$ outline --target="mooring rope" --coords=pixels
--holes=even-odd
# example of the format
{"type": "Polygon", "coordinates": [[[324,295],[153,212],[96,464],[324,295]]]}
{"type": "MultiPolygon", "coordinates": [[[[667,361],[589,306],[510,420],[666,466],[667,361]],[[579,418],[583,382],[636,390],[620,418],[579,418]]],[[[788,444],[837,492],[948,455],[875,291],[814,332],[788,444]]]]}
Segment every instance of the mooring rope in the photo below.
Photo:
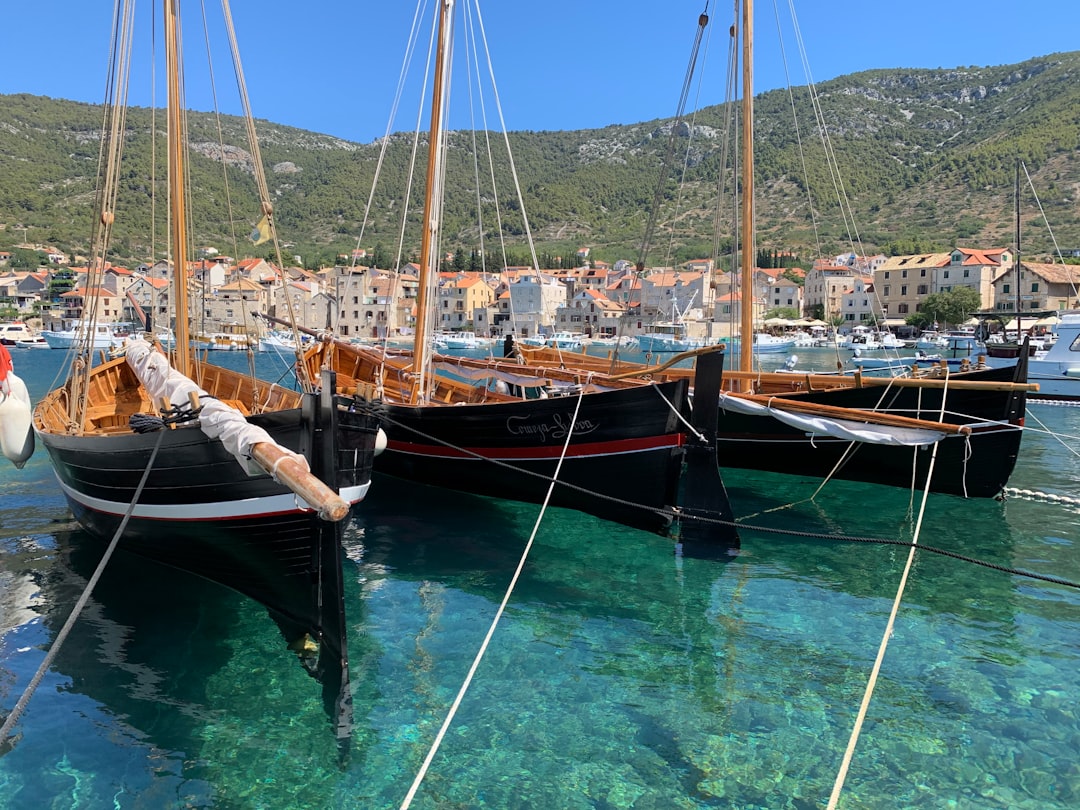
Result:
{"type": "Polygon", "coordinates": [[[1074,400],[1061,400],[1037,398],[1028,397],[1026,401],[1028,404],[1047,405],[1062,407],[1080,407],[1080,401],[1074,400]]]}
{"type": "Polygon", "coordinates": [[[162,439],[167,431],[161,430],[155,443],[146,467],[132,499],[112,539],[96,569],[64,625],[58,634],[42,662],[10,714],[0,728],[0,741],[6,740],[11,729],[16,723],[56,656],[86,604],[92,592],[117,546],[119,541],[140,497],[156,458],[162,439]]]}
{"type": "MultiPolygon", "coordinates": [[[[806,531],[745,523],[747,518],[795,506],[809,500],[805,499],[731,520],[698,515],[687,515],[678,510],[647,506],[593,490],[565,481],[556,481],[543,473],[531,471],[510,463],[487,457],[404,424],[381,412],[379,417],[387,424],[401,428],[419,437],[480,461],[504,468],[517,474],[530,476],[631,509],[647,511],[670,520],[679,519],[711,524],[721,527],[733,527],[766,534],[784,535],[793,538],[892,546],[910,549],[913,544],[908,541],[891,538],[806,531]]],[[[936,547],[920,544],[917,550],[942,556],[1008,574],[1080,589],[1080,583],[1054,576],[1041,574],[1001,565],[936,547]]]]}
{"type": "Polygon", "coordinates": [[[545,514],[564,460],[568,451],[586,387],[582,386],[563,448],[536,521],[509,584],[480,647],[447,715],[420,768],[401,806],[401,810],[408,808],[422,782],[469,687],[492,638],[521,574],[545,514]]]}
{"type": "MultiPolygon", "coordinates": [[[[864,694],[826,810],[835,810],[841,792],[849,769],[880,671],[889,640],[892,636],[895,622],[914,561],[930,490],[939,444],[935,442],[928,467],[924,489],[911,545],[874,663],[865,689],[864,694]]],[[[945,397],[943,392],[942,401],[942,412],[944,411],[945,397]]],[[[943,419],[943,412],[938,419],[943,419]]]]}

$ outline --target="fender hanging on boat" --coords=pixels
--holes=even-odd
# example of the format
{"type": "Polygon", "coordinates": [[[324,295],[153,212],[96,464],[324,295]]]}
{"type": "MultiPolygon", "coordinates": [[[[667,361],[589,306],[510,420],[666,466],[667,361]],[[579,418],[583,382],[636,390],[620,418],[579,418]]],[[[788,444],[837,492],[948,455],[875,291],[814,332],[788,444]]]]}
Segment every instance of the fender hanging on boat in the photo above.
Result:
{"type": "Polygon", "coordinates": [[[0,452],[20,470],[32,454],[34,449],[34,438],[29,394],[25,384],[13,371],[13,364],[9,353],[4,345],[0,344],[0,452]]]}

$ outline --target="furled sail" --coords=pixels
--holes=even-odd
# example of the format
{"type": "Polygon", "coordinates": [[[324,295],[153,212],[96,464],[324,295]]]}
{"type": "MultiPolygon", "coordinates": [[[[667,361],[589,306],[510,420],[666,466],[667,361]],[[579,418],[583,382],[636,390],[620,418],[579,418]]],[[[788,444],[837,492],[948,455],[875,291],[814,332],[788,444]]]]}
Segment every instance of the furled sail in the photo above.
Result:
{"type": "Polygon", "coordinates": [[[776,404],[766,404],[721,392],[720,397],[720,408],[747,415],[772,417],[809,434],[830,436],[847,440],[867,443],[902,446],[924,446],[934,444],[947,436],[946,432],[928,429],[882,425],[869,425],[862,422],[794,412],[784,409],[781,404],[782,400],[777,400],[776,404]]]}

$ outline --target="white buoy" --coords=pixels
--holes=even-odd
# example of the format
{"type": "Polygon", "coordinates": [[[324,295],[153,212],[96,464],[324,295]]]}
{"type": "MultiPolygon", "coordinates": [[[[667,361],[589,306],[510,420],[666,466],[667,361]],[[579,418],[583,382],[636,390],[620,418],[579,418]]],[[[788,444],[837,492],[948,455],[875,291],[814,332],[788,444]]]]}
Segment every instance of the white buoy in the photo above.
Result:
{"type": "Polygon", "coordinates": [[[8,371],[4,379],[0,381],[0,452],[20,470],[34,452],[34,434],[32,428],[32,416],[29,396],[25,383],[12,372],[8,371]]]}

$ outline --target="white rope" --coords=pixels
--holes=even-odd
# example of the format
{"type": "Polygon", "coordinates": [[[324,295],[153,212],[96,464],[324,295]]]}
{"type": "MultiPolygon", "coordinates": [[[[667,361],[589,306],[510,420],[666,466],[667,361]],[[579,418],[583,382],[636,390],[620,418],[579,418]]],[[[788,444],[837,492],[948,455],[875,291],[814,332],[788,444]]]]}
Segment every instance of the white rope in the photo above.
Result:
{"type": "Polygon", "coordinates": [[[556,483],[571,440],[584,394],[584,389],[579,394],[572,420],[564,445],[539,513],[516,569],[482,643],[442,725],[400,808],[404,810],[409,807],[431,764],[468,689],[498,625],[520,576],[544,516],[556,483]]]}
{"type": "MultiPolygon", "coordinates": [[[[827,806],[827,810],[835,810],[838,802],[877,680],[889,641],[892,636],[896,618],[910,572],[914,561],[930,489],[930,483],[934,470],[939,443],[935,443],[933,448],[922,499],[911,545],[890,613],[850,738],[827,806]]],[[[942,402],[942,419],[944,414],[945,399],[943,395],[942,402]]]]}
{"type": "MultiPolygon", "coordinates": [[[[650,383],[651,387],[655,390],[662,400],[667,404],[669,408],[698,440],[708,442],[707,438],[685,419],[679,411],[664,395],[658,386],[654,383],[650,383]]],[[[691,401],[691,408],[693,407],[691,401]]]]}
{"type": "Polygon", "coordinates": [[[96,569],[61,630],[17,703],[0,728],[0,743],[7,739],[11,729],[18,720],[36,689],[54,660],[76,621],[82,612],[105,568],[116,548],[142,493],[155,460],[166,430],[160,430],[142,477],[135,491],[131,502],[96,569]]]}

